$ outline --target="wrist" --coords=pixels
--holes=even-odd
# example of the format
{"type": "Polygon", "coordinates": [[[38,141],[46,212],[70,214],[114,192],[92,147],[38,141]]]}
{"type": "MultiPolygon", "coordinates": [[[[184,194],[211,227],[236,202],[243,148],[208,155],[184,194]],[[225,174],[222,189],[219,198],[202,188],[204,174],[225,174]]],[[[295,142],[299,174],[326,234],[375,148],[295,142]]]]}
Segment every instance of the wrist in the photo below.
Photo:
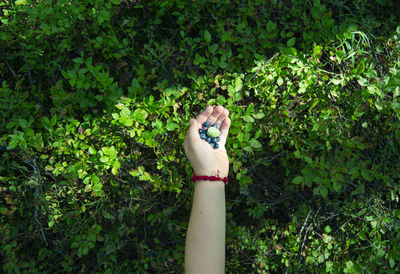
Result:
{"type": "Polygon", "coordinates": [[[228,182],[228,177],[226,176],[221,176],[221,174],[219,171],[215,173],[217,174],[215,175],[210,176],[204,175],[200,175],[193,173],[192,176],[192,180],[193,182],[198,181],[205,181],[222,182],[225,184],[229,183],[228,182]]]}
{"type": "Polygon", "coordinates": [[[193,169],[194,174],[197,176],[214,176],[221,177],[223,178],[228,176],[228,172],[221,169],[193,169]]]}

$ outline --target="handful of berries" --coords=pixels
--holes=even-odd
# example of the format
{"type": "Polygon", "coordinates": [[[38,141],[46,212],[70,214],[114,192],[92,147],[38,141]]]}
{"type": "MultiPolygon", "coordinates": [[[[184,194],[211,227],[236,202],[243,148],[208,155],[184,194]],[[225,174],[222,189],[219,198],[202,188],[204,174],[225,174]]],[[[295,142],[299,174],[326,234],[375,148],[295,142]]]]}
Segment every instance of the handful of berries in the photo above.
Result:
{"type": "Polygon", "coordinates": [[[219,146],[218,142],[220,141],[220,136],[219,138],[220,132],[217,125],[215,124],[210,126],[210,123],[208,122],[204,122],[203,124],[203,128],[199,130],[200,137],[201,139],[206,141],[207,142],[215,149],[219,148],[219,146]]]}

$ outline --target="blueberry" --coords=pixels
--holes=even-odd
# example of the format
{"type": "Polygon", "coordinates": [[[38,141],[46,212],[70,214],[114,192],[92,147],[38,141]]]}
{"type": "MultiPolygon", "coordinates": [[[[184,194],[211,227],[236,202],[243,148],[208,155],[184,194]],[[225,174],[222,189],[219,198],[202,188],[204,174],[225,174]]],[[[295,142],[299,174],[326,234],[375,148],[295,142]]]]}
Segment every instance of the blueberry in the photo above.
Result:
{"type": "Polygon", "coordinates": [[[213,146],[216,150],[217,149],[219,148],[219,144],[218,143],[214,143],[213,146]]]}
{"type": "Polygon", "coordinates": [[[201,129],[199,129],[199,133],[202,134],[203,132],[203,130],[201,129]]]}
{"type": "Polygon", "coordinates": [[[201,133],[200,136],[201,139],[206,139],[206,135],[203,133],[201,133]]]}
{"type": "Polygon", "coordinates": [[[213,137],[212,140],[213,143],[217,143],[219,141],[219,137],[213,137]]]}
{"type": "Polygon", "coordinates": [[[210,124],[207,120],[206,122],[204,122],[203,126],[207,128],[211,125],[210,124]]]}
{"type": "Polygon", "coordinates": [[[208,143],[211,143],[211,137],[207,137],[206,140],[208,143]]]}

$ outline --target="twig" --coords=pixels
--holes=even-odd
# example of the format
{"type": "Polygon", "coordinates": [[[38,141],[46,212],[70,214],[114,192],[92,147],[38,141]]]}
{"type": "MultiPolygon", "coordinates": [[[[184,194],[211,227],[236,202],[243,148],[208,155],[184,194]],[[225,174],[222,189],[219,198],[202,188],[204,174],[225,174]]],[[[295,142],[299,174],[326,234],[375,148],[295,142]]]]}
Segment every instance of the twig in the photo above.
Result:
{"type": "Polygon", "coordinates": [[[299,233],[298,239],[300,238],[303,231],[307,223],[309,217],[312,210],[310,209],[306,217],[306,218],[305,222],[304,222],[302,227],[299,233]]]}
{"type": "Polygon", "coordinates": [[[17,78],[17,75],[16,74],[7,61],[6,57],[4,55],[4,59],[6,64],[14,78],[17,78]]]}
{"type": "Polygon", "coordinates": [[[46,246],[48,246],[48,245],[44,232],[42,224],[40,222],[37,217],[39,209],[38,203],[39,191],[39,186],[41,186],[41,181],[40,172],[37,167],[35,160],[33,160],[33,165],[31,165],[34,169],[34,175],[33,175],[36,179],[37,181],[35,193],[35,205],[34,218],[40,229],[43,240],[46,246]]]}
{"type": "Polygon", "coordinates": [[[282,248],[285,252],[291,255],[295,255],[295,254],[290,252],[286,249],[280,244],[275,245],[278,246],[282,248]]]}
{"type": "Polygon", "coordinates": [[[313,218],[313,220],[309,225],[304,235],[302,245],[300,251],[299,261],[298,266],[296,273],[299,273],[300,264],[301,264],[303,258],[302,254],[306,240],[307,240],[308,233],[310,229],[314,223],[316,218],[318,215],[321,208],[321,206],[320,206],[317,211],[313,218]]]}
{"type": "Polygon", "coordinates": [[[279,53],[275,53],[270,59],[263,64],[263,66],[258,69],[252,76],[252,77],[245,82],[242,87],[239,91],[250,81],[258,74],[261,69],[262,69],[269,63],[279,55],[279,53]]]}
{"type": "Polygon", "coordinates": [[[23,52],[24,56],[25,62],[26,63],[28,76],[31,87],[33,86],[32,79],[31,75],[28,61],[26,55],[25,50],[23,45],[22,47],[23,52]]]}
{"type": "Polygon", "coordinates": [[[351,217],[350,219],[349,219],[338,228],[332,235],[333,236],[341,229],[349,223],[352,219],[351,217]]]}

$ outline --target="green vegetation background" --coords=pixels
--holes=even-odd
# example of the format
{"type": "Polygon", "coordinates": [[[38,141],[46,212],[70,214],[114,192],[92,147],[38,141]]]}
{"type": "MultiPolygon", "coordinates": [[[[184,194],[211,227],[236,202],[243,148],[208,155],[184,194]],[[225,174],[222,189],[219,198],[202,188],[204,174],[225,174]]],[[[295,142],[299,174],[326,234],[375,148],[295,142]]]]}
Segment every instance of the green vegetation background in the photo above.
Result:
{"type": "Polygon", "coordinates": [[[0,118],[0,259],[3,271],[10,273],[49,273],[72,272],[109,273],[183,273],[184,242],[192,198],[191,168],[184,155],[182,145],[189,119],[208,104],[222,104],[230,110],[232,123],[227,149],[231,160],[230,182],[226,188],[227,204],[226,273],[325,273],[398,273],[400,269],[400,212],[399,208],[400,148],[400,60],[400,9],[396,0],[303,1],[299,0],[241,1],[209,1],[53,0],[2,0],[1,5],[0,118]]]}

